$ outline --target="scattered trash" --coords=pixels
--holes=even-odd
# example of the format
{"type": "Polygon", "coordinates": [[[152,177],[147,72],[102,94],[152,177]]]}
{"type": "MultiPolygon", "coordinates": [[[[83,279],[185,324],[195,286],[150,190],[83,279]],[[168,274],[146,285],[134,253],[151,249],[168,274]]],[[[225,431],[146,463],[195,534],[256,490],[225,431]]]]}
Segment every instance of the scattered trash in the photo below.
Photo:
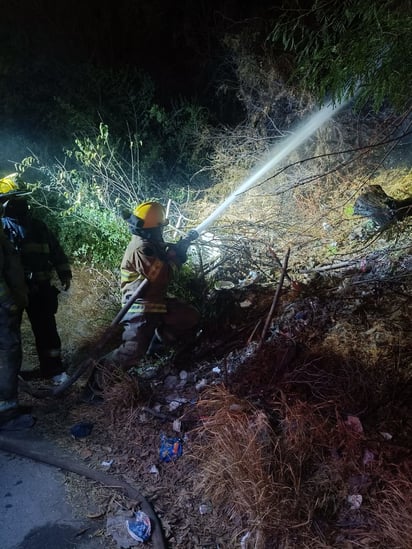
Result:
{"type": "Polygon", "coordinates": [[[215,282],[214,287],[217,290],[226,290],[233,289],[235,285],[234,284],[233,282],[229,281],[222,281],[224,280],[215,282]]]}
{"type": "Polygon", "coordinates": [[[347,498],[347,500],[351,507],[349,508],[352,510],[356,510],[360,508],[363,500],[362,495],[358,494],[353,494],[355,495],[349,495],[347,498]]]}
{"type": "Polygon", "coordinates": [[[217,366],[215,366],[212,370],[213,373],[219,374],[221,373],[221,369],[217,366]]]}
{"type": "Polygon", "coordinates": [[[159,454],[160,460],[167,463],[172,461],[176,461],[183,453],[182,440],[181,438],[173,437],[167,437],[163,434],[161,437],[161,445],[159,454]]]}
{"type": "Polygon", "coordinates": [[[173,375],[168,375],[164,380],[164,384],[165,388],[171,389],[175,388],[178,383],[178,377],[173,375]]]}
{"type": "Polygon", "coordinates": [[[172,400],[169,404],[169,411],[174,411],[181,407],[183,403],[177,400],[172,400]]]}
{"type": "Polygon", "coordinates": [[[202,515],[208,514],[212,512],[212,506],[210,502],[206,502],[199,505],[199,513],[202,515]]]}
{"type": "Polygon", "coordinates": [[[256,282],[259,277],[259,274],[255,271],[251,270],[244,280],[239,280],[239,286],[243,287],[248,286],[256,282]]]}
{"type": "Polygon", "coordinates": [[[71,427],[70,432],[73,438],[77,439],[79,438],[83,438],[90,435],[92,431],[93,427],[93,423],[87,422],[81,422],[77,424],[76,424],[71,427]]]}
{"type": "Polygon", "coordinates": [[[348,415],[345,424],[347,426],[353,431],[359,434],[363,434],[363,427],[358,417],[348,415]]]}
{"type": "Polygon", "coordinates": [[[251,536],[251,534],[249,530],[241,539],[241,541],[240,545],[241,549],[246,549],[247,545],[247,541],[251,536]]]}
{"type": "Polygon", "coordinates": [[[198,392],[207,386],[207,380],[204,378],[203,378],[196,383],[195,387],[198,392]]]}
{"type": "Polygon", "coordinates": [[[247,308],[251,306],[252,306],[252,302],[248,299],[245,300],[239,303],[239,306],[242,308],[247,308]]]}
{"type": "Polygon", "coordinates": [[[129,535],[127,530],[125,527],[125,521],[131,518],[130,510],[120,510],[113,514],[108,514],[106,520],[106,532],[113,538],[117,545],[123,549],[130,549],[136,546],[136,541],[129,535]]]}
{"type": "Polygon", "coordinates": [[[114,462],[113,458],[112,460],[103,461],[101,462],[101,466],[105,468],[110,468],[111,466],[114,462]]]}
{"type": "Polygon", "coordinates": [[[179,419],[175,419],[173,422],[173,427],[172,427],[175,432],[181,432],[181,420],[179,419]]]}
{"type": "Polygon", "coordinates": [[[384,440],[390,441],[393,437],[390,433],[386,432],[380,432],[380,434],[384,439],[384,440]]]}
{"type": "Polygon", "coordinates": [[[366,465],[373,461],[375,457],[374,453],[368,449],[365,449],[362,462],[363,462],[363,465],[366,465]]]}
{"type": "Polygon", "coordinates": [[[158,476],[159,475],[159,471],[157,467],[155,466],[157,465],[152,465],[149,472],[154,475],[158,476]]]}
{"type": "Polygon", "coordinates": [[[143,543],[149,540],[151,535],[151,524],[149,516],[141,511],[135,512],[135,519],[126,519],[126,527],[128,532],[133,539],[139,542],[143,543]]]}

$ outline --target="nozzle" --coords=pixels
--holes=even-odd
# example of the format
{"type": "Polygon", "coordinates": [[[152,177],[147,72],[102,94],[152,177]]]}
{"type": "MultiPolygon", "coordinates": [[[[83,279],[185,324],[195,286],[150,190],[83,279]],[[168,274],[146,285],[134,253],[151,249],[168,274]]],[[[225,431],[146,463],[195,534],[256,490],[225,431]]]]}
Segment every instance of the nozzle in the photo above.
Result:
{"type": "Polygon", "coordinates": [[[185,238],[187,241],[191,242],[195,240],[199,237],[199,234],[195,229],[191,229],[187,234],[185,238]]]}

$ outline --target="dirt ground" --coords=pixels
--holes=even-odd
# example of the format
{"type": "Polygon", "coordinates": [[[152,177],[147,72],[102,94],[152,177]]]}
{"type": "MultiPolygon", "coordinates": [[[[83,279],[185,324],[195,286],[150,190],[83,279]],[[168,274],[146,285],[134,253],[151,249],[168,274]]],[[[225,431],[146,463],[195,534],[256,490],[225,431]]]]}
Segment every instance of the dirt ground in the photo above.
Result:
{"type": "MultiPolygon", "coordinates": [[[[33,403],[41,433],[60,447],[75,452],[83,463],[133,484],[150,501],[161,522],[166,545],[174,549],[231,548],[371,547],[407,549],[412,542],[412,533],[406,522],[412,511],[406,492],[412,487],[411,467],[412,463],[412,343],[411,318],[412,248],[405,246],[399,254],[376,251],[343,267],[309,273],[284,282],[277,308],[264,329],[278,283],[246,285],[211,291],[208,296],[217,316],[205,324],[195,348],[143,364],[129,375],[108,375],[104,402],[96,406],[80,402],[82,379],[64,398],[39,400],[27,395],[22,398],[33,403]],[[183,453],[166,463],[159,452],[165,439],[173,439],[183,453]],[[74,440],[69,434],[70,426],[85,421],[93,423],[91,435],[74,440]]],[[[58,321],[68,371],[91,352],[99,333],[117,311],[117,286],[111,275],[77,268],[69,295],[61,294],[58,321]]],[[[83,494],[92,497],[97,517],[138,510],[136,503],[114,490],[69,474],[68,483],[81,513],[86,511],[83,494]]],[[[28,323],[23,326],[25,370],[37,365],[28,323]]],[[[107,547],[116,546],[108,531],[95,533],[107,537],[107,547]]]]}

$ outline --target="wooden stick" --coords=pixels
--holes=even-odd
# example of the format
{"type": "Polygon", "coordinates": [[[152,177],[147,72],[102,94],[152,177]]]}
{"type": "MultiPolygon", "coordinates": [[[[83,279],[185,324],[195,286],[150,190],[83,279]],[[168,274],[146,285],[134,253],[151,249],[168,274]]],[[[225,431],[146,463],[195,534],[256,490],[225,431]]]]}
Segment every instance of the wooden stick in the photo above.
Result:
{"type": "Polygon", "coordinates": [[[284,280],[286,276],[287,268],[290,253],[290,249],[289,247],[285,256],[283,264],[280,278],[278,284],[275,295],[272,302],[271,307],[267,316],[265,324],[261,335],[261,339],[257,350],[259,351],[263,344],[270,322],[275,310],[279,300],[280,294],[283,284],[284,280]]]}

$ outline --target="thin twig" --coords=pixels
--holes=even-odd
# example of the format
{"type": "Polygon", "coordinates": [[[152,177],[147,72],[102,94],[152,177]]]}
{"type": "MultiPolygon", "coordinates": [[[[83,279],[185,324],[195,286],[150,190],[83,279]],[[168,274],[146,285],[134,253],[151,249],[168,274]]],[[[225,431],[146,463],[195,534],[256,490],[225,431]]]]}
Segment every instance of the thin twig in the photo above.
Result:
{"type": "MultiPolygon", "coordinates": [[[[278,266],[282,267],[282,264],[276,253],[271,246],[268,249],[268,253],[273,257],[278,265],[278,266]]],[[[291,282],[292,282],[292,280],[288,273],[286,271],[285,273],[285,277],[291,282]]]]}

